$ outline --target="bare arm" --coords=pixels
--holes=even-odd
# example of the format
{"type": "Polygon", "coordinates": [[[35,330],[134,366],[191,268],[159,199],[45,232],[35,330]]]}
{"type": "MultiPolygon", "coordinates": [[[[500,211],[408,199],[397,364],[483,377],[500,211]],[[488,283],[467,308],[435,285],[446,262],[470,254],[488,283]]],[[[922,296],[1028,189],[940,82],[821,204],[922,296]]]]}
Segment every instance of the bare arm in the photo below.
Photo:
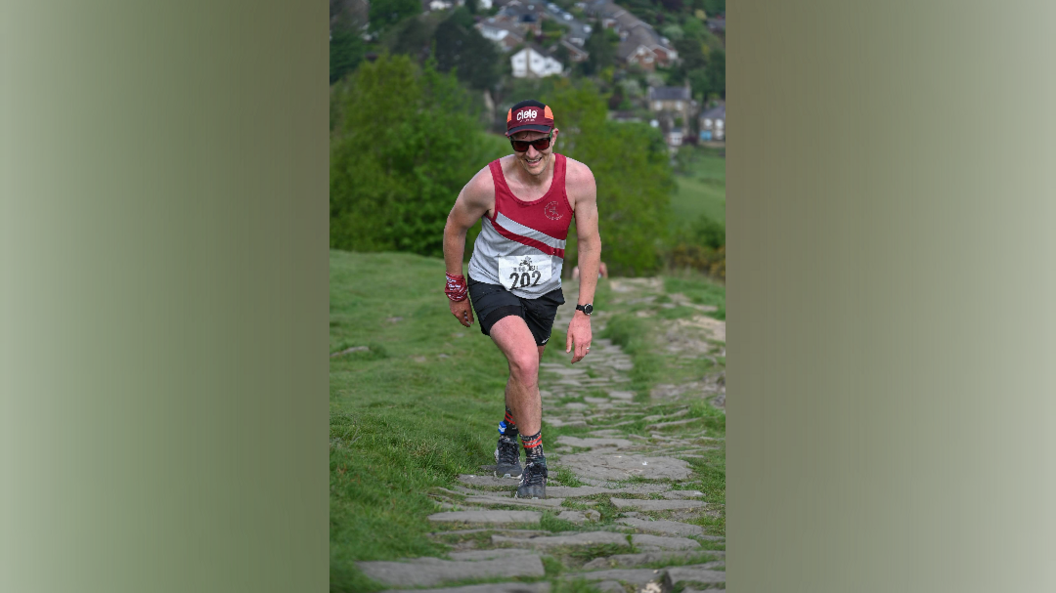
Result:
{"type": "MultiPolygon", "coordinates": [[[[449,275],[462,277],[466,234],[477,221],[494,207],[494,186],[490,172],[486,166],[462,189],[448,217],[444,230],[443,247],[446,270],[449,275]]],[[[472,309],[468,300],[458,302],[449,301],[452,314],[466,327],[472,325],[473,321],[472,309]]]]}
{"type": "MultiPolygon", "coordinates": [[[[601,241],[598,226],[597,194],[595,178],[587,167],[576,162],[570,185],[575,202],[574,208],[578,243],[578,262],[580,270],[578,304],[584,305],[593,303],[601,260],[601,241]]],[[[570,324],[566,342],[566,353],[575,348],[572,363],[578,362],[587,354],[592,338],[590,317],[580,311],[576,311],[570,324]]]]}

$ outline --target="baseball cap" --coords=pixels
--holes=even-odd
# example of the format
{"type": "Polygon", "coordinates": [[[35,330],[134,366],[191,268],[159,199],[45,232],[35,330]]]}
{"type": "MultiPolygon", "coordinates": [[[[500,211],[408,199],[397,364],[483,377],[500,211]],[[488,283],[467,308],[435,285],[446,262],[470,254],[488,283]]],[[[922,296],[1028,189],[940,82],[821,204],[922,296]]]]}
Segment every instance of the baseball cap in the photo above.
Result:
{"type": "Polygon", "coordinates": [[[534,100],[524,100],[515,105],[507,112],[507,137],[522,131],[534,131],[548,133],[554,128],[554,119],[551,109],[541,102],[534,100]]]}

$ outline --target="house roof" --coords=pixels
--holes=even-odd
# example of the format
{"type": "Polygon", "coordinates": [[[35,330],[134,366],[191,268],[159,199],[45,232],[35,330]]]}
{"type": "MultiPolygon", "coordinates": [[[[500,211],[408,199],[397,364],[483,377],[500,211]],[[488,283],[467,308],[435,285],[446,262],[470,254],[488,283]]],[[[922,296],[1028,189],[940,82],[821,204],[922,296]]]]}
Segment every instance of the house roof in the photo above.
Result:
{"type": "Polygon", "coordinates": [[[656,46],[655,40],[650,31],[640,27],[636,27],[631,31],[629,35],[620,42],[617,49],[617,56],[624,60],[632,54],[638,47],[643,46],[650,49],[656,46]]]}
{"type": "Polygon", "coordinates": [[[573,54],[577,55],[588,56],[589,54],[588,52],[572,43],[564,39],[560,40],[560,45],[564,46],[573,54]]]}
{"type": "Polygon", "coordinates": [[[725,120],[725,105],[721,105],[703,112],[700,116],[700,118],[717,119],[725,120]]]}
{"type": "Polygon", "coordinates": [[[662,101],[668,100],[683,101],[689,101],[691,98],[690,89],[686,87],[650,87],[649,92],[649,101],[657,100],[662,101]]]}

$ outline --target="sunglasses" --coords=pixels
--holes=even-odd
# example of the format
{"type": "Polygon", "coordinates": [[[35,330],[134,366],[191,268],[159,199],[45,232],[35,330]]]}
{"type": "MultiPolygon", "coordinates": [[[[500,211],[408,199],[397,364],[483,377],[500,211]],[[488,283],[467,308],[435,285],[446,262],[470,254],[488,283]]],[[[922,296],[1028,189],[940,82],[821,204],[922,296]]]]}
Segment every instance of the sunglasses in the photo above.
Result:
{"type": "Polygon", "coordinates": [[[531,145],[538,151],[543,151],[550,147],[552,135],[552,131],[548,136],[531,141],[513,140],[511,137],[511,145],[516,152],[526,152],[531,145]]]}

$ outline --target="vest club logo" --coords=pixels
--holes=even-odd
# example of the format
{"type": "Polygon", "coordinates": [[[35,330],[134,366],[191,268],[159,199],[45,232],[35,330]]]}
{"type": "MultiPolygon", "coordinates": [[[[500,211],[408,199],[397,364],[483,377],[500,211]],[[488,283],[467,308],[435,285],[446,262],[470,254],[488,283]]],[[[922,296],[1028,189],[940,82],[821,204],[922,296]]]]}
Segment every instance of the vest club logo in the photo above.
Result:
{"type": "Polygon", "coordinates": [[[562,218],[562,214],[559,209],[559,205],[556,200],[550,202],[546,205],[544,209],[544,213],[547,218],[551,220],[559,220],[562,218]]]}

